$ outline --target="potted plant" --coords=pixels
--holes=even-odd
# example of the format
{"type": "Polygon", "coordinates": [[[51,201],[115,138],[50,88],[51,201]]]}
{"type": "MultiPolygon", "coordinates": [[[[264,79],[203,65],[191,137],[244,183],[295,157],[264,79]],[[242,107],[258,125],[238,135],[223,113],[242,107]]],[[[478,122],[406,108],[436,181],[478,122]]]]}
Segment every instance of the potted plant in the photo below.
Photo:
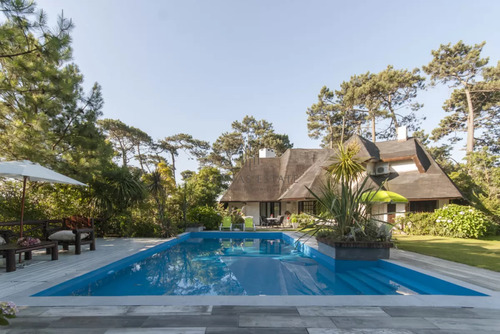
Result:
{"type": "Polygon", "coordinates": [[[293,230],[294,229],[297,229],[299,225],[299,219],[297,214],[292,214],[290,217],[290,221],[292,225],[293,230]]]}
{"type": "Polygon", "coordinates": [[[391,235],[382,233],[387,230],[381,227],[387,223],[377,219],[371,215],[371,204],[370,200],[378,191],[368,187],[368,179],[364,174],[365,169],[361,163],[355,159],[355,155],[359,151],[359,147],[352,145],[346,147],[339,145],[336,159],[327,169],[329,174],[323,187],[318,193],[308,189],[319,204],[320,214],[315,216],[315,220],[305,227],[313,229],[312,235],[316,236],[317,240],[334,248],[336,259],[362,260],[375,260],[381,258],[389,258],[389,250],[393,245],[389,240],[391,235]]]}

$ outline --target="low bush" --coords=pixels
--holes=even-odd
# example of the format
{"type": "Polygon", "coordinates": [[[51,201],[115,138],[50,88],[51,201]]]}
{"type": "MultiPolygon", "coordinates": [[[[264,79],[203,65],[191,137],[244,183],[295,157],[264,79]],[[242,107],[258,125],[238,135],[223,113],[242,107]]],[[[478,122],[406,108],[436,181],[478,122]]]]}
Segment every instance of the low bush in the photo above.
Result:
{"type": "Polygon", "coordinates": [[[310,224],[314,221],[314,217],[305,213],[300,213],[302,214],[292,214],[290,217],[290,222],[294,223],[298,223],[300,227],[305,227],[310,224]]]}
{"type": "Polygon", "coordinates": [[[464,206],[453,204],[445,206],[442,208],[435,211],[434,214],[436,226],[439,226],[438,233],[437,235],[443,236],[463,238],[478,238],[495,233],[494,232],[494,224],[488,219],[484,213],[470,206],[464,206]]]}
{"type": "Polygon", "coordinates": [[[212,207],[208,206],[198,206],[189,209],[187,213],[187,217],[188,221],[202,225],[208,230],[216,230],[219,226],[222,221],[222,217],[216,209],[212,207]]]}
{"type": "Polygon", "coordinates": [[[132,237],[158,237],[160,233],[159,231],[160,229],[158,225],[156,223],[148,221],[134,221],[131,225],[129,229],[129,235],[132,237]]]}
{"type": "Polygon", "coordinates": [[[492,223],[484,213],[470,206],[466,206],[453,204],[449,204],[439,209],[432,213],[412,213],[408,214],[404,217],[397,217],[396,224],[406,233],[412,235],[431,235],[461,238],[479,238],[485,236],[494,234],[496,229],[495,224],[492,223]]]}
{"type": "Polygon", "coordinates": [[[435,222],[434,213],[423,212],[421,213],[409,213],[404,216],[398,217],[396,219],[396,225],[404,232],[411,235],[435,235],[435,222]]]}

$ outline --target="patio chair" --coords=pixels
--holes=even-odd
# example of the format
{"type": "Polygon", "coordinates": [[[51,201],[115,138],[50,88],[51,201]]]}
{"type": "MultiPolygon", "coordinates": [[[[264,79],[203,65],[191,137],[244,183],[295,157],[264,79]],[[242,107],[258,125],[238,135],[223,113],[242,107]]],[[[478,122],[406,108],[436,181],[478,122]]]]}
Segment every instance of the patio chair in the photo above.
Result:
{"type": "Polygon", "coordinates": [[[222,231],[224,229],[230,229],[228,230],[232,231],[232,223],[231,218],[230,216],[226,216],[224,217],[223,218],[221,225],[220,223],[219,230],[222,231]]]}
{"type": "Polygon", "coordinates": [[[253,217],[251,216],[247,216],[246,218],[245,216],[245,221],[244,225],[243,230],[244,231],[253,229],[255,232],[256,228],[255,225],[253,221],[253,217]]]}
{"type": "Polygon", "coordinates": [[[283,223],[285,216],[282,215],[278,217],[277,225],[280,226],[284,225],[283,224],[283,223]]]}
{"type": "Polygon", "coordinates": [[[258,217],[260,218],[260,226],[267,226],[268,224],[266,217],[262,216],[258,217]]]}
{"type": "Polygon", "coordinates": [[[90,251],[96,251],[96,245],[94,227],[94,221],[93,219],[80,216],[72,216],[68,218],[63,218],[61,227],[47,231],[49,235],[47,239],[53,241],[57,241],[59,245],[62,245],[64,250],[68,250],[70,245],[75,245],[75,254],[77,255],[81,254],[81,246],[85,244],[90,244],[90,251]]]}

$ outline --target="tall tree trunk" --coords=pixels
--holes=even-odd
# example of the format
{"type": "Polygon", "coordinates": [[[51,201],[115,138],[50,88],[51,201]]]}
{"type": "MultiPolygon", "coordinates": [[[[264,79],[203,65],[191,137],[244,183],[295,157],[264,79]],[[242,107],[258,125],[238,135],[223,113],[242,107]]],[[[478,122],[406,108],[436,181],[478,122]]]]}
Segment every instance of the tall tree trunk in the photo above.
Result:
{"type": "Polygon", "coordinates": [[[342,119],[342,125],[341,140],[341,141],[342,146],[344,142],[344,138],[345,124],[345,114],[343,114],[342,119]]]}
{"type": "Polygon", "coordinates": [[[137,147],[138,156],[140,164],[141,169],[143,173],[145,172],[143,164],[143,161],[142,156],[140,150],[140,144],[138,144],[137,147]]]}
{"type": "Polygon", "coordinates": [[[172,171],[174,182],[176,181],[175,174],[176,170],[175,163],[175,156],[173,152],[171,152],[172,164],[172,171]]]}
{"type": "Polygon", "coordinates": [[[392,96],[390,95],[389,94],[388,103],[389,101],[388,106],[391,116],[392,119],[394,123],[395,129],[395,133],[399,125],[395,112],[392,106],[392,96]]]}
{"type": "Polygon", "coordinates": [[[333,145],[334,137],[333,129],[330,125],[329,127],[329,148],[332,149],[333,149],[333,145]]]}
{"type": "Polygon", "coordinates": [[[376,115],[372,114],[372,142],[376,142],[376,138],[375,125],[375,116],[376,115]]]}
{"type": "Polygon", "coordinates": [[[472,102],[470,92],[468,88],[465,88],[465,92],[467,100],[468,109],[467,126],[467,141],[466,152],[467,154],[473,152],[474,148],[474,111],[472,102]]]}

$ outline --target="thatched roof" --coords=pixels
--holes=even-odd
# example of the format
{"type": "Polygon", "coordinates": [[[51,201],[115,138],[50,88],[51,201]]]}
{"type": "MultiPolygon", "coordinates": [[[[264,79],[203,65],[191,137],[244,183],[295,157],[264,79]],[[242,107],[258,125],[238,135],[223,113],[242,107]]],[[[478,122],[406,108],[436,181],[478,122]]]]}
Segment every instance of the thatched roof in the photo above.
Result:
{"type": "MultiPolygon", "coordinates": [[[[246,202],[258,202],[313,199],[307,188],[318,191],[323,183],[326,176],[325,167],[329,165],[334,154],[334,150],[326,149],[289,149],[281,157],[271,158],[257,158],[247,161],[235,178],[227,191],[222,197],[221,202],[239,201],[246,202]]],[[[413,160],[418,170],[399,173],[392,173],[388,176],[370,176],[373,185],[379,185],[383,183],[385,189],[401,194],[411,200],[458,198],[462,197],[458,189],[416,139],[412,138],[405,141],[390,141],[374,143],[360,136],[353,136],[345,143],[356,142],[360,145],[360,151],[357,155],[363,162],[386,162],[408,160],[413,160]]]]}
{"type": "Polygon", "coordinates": [[[319,149],[289,149],[281,157],[271,158],[255,158],[247,161],[242,168],[236,175],[231,185],[221,199],[221,202],[238,201],[277,201],[281,194],[287,190],[290,186],[295,185],[298,179],[303,176],[306,170],[313,164],[319,160],[323,159],[326,154],[325,150],[319,149]]]}

